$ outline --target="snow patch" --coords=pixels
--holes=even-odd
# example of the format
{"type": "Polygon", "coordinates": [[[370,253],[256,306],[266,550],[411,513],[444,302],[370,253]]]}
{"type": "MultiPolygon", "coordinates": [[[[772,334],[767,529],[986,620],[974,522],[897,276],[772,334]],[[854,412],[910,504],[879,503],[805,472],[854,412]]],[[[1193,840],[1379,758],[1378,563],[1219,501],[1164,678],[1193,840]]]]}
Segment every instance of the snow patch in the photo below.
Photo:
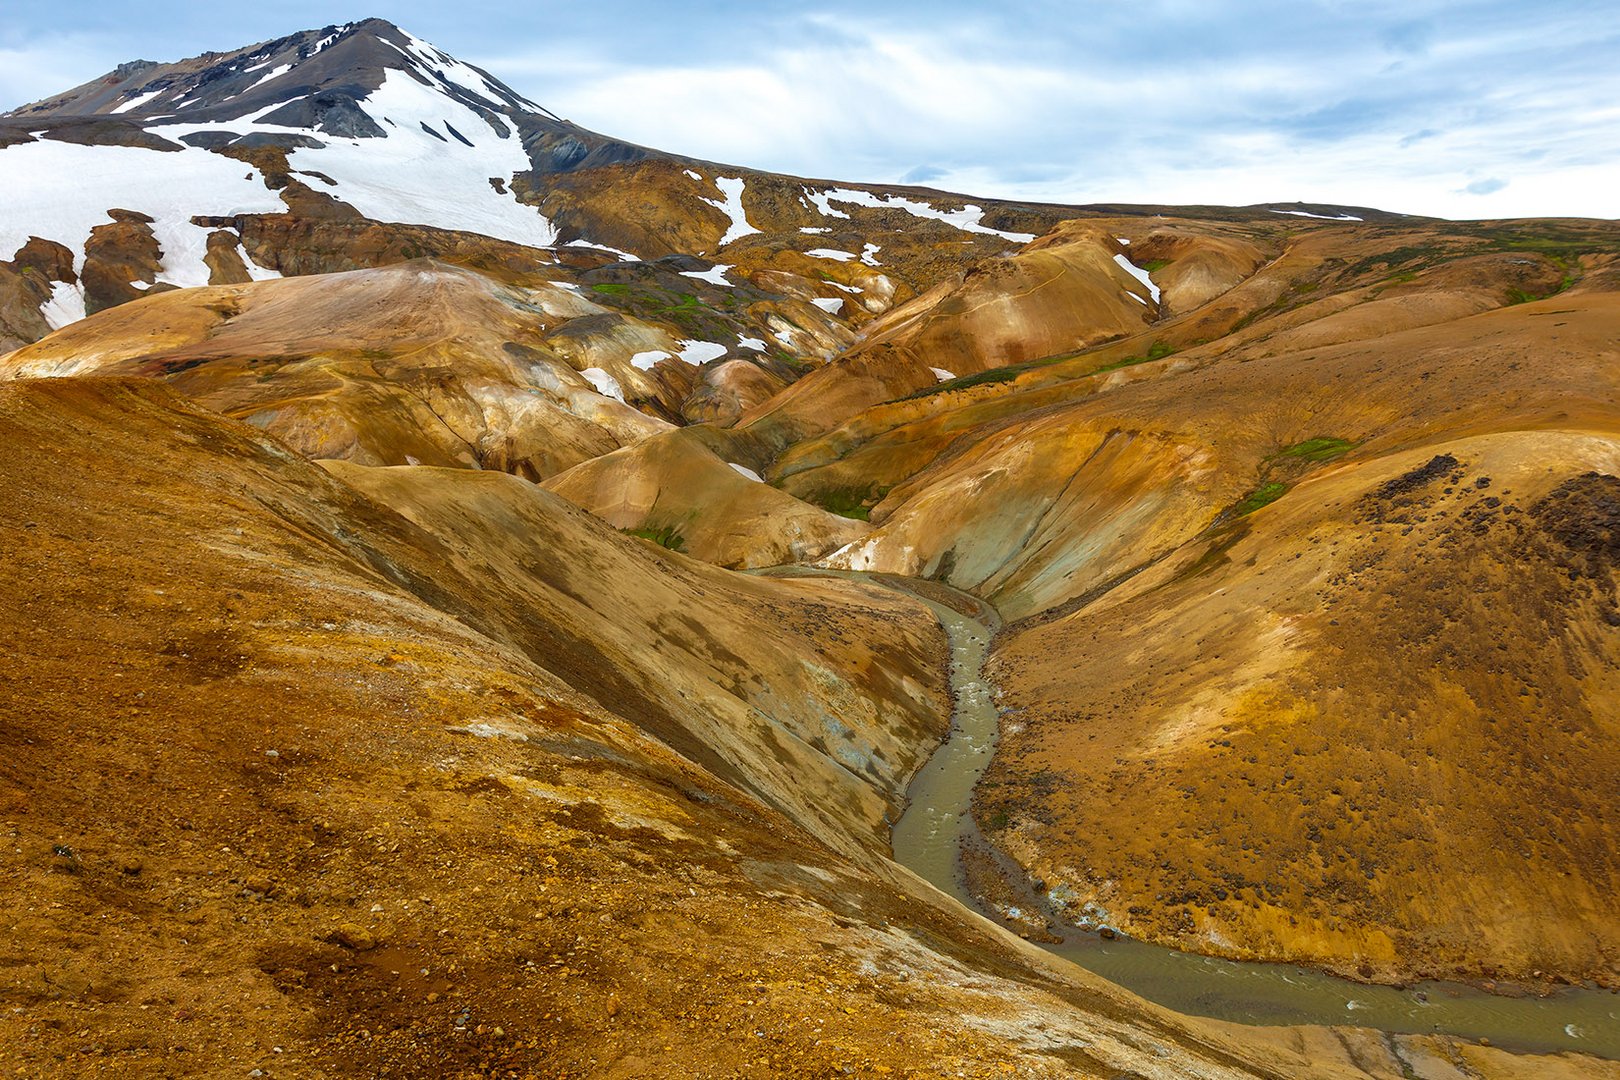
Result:
{"type": "Polygon", "coordinates": [[[761,339],[750,337],[739,337],[739,347],[762,352],[766,351],[766,343],[761,339]]]}
{"type": "Polygon", "coordinates": [[[85,300],[82,285],[71,284],[63,282],[52,282],[52,296],[40,309],[41,314],[53,331],[86,318],[85,300]]]}
{"type": "Polygon", "coordinates": [[[1270,209],[1269,212],[1276,214],[1281,214],[1322,220],[1337,221],[1360,222],[1365,219],[1352,215],[1346,214],[1335,216],[1317,214],[1299,210],[1284,210],[1270,209]]]}
{"type": "Polygon", "coordinates": [[[828,259],[839,262],[847,262],[855,260],[857,256],[850,252],[834,249],[817,248],[806,252],[809,257],[828,259]]]}
{"type": "Polygon", "coordinates": [[[416,38],[408,33],[404,33],[412,53],[433,73],[448,82],[498,105],[500,96],[499,91],[476,69],[444,53],[428,43],[416,38]]]}
{"type": "Polygon", "coordinates": [[[806,192],[806,196],[825,216],[848,219],[849,215],[832,207],[833,201],[875,209],[900,209],[915,217],[941,221],[965,232],[993,235],[1018,243],[1027,243],[1036,239],[1035,235],[994,229],[983,225],[984,209],[974,204],[966,204],[959,210],[943,211],[929,203],[895,195],[880,197],[871,192],[842,188],[836,188],[821,192],[806,192]]]}
{"type": "Polygon", "coordinates": [[[805,234],[829,234],[832,230],[828,227],[801,227],[799,231],[805,234]]]}
{"type": "Polygon", "coordinates": [[[141,94],[111,110],[111,114],[121,114],[136,109],[160,95],[167,88],[160,89],[141,94]]]}
{"type": "Polygon", "coordinates": [[[711,342],[699,341],[682,341],[679,357],[682,361],[694,366],[700,366],[705,363],[725,356],[729,350],[726,346],[711,342]]]}
{"type": "Polygon", "coordinates": [[[859,260],[864,264],[869,266],[876,267],[881,265],[879,261],[875,258],[876,254],[881,251],[881,247],[874,243],[866,243],[859,260]]]}
{"type": "Polygon", "coordinates": [[[0,214],[0,253],[11,254],[34,236],[61,242],[75,254],[75,270],[82,269],[84,248],[93,227],[108,223],[108,208],[122,208],[153,217],[152,229],[163,251],[164,281],[208,280],[203,258],[207,231],[189,223],[193,215],[226,216],[284,212],[285,206],[250,166],[195,148],[166,152],[119,146],[89,146],[47,141],[19,144],[0,150],[0,191],[4,191],[4,212],[0,214]]]}
{"type": "Polygon", "coordinates": [[[1147,288],[1154,302],[1159,302],[1161,293],[1160,289],[1154,284],[1148,272],[1137,266],[1122,254],[1116,254],[1113,258],[1118,265],[1147,288]]]}
{"type": "Polygon", "coordinates": [[[707,282],[718,286],[733,287],[725,275],[734,266],[727,264],[717,264],[705,271],[688,271],[680,272],[682,276],[707,282]]]}
{"type": "Polygon", "coordinates": [[[845,301],[841,298],[815,298],[810,302],[814,305],[831,314],[838,314],[845,305],[845,301]]]}
{"type": "Polygon", "coordinates": [[[322,149],[300,148],[288,156],[294,168],[322,172],[338,182],[332,193],[374,220],[424,225],[477,233],[539,248],[556,243],[556,228],[534,208],[519,203],[513,194],[500,195],[489,183],[489,178],[507,179],[532,167],[517,138],[502,138],[477,113],[434,88],[423,85],[403,72],[389,71],[380,87],[364,100],[365,111],[380,123],[393,126],[384,138],[334,141],[322,149]],[[448,123],[474,145],[441,141],[421,129],[424,123],[434,126],[448,123]]]}
{"type": "Polygon", "coordinates": [[[759,474],[743,465],[733,462],[727,462],[729,466],[743,476],[755,482],[764,483],[763,479],[759,474]]]}
{"type": "Polygon", "coordinates": [[[625,262],[638,262],[643,261],[635,254],[577,237],[560,246],[583,247],[605,251],[618,256],[625,262]]]}
{"type": "Polygon", "coordinates": [[[727,232],[720,240],[718,246],[722,247],[742,237],[761,232],[748,223],[742,201],[745,183],[741,178],[731,178],[717,177],[715,183],[722,193],[723,201],[705,198],[703,200],[727,214],[731,222],[727,232]]]}
{"type": "Polygon", "coordinates": [[[259,78],[247,89],[250,90],[269,81],[277,78],[291,70],[294,65],[289,63],[275,67],[267,73],[259,78]]]}
{"type": "Polygon", "coordinates": [[[684,170],[684,174],[693,180],[701,183],[704,179],[702,175],[690,169],[684,170]]]}
{"type": "Polygon", "coordinates": [[[670,352],[661,351],[647,351],[639,352],[632,356],[630,362],[636,369],[645,371],[650,370],[660,362],[672,358],[670,352]]]}
{"type": "Polygon", "coordinates": [[[581,370],[580,374],[591,383],[598,393],[621,402],[625,401],[621,385],[615,377],[601,368],[592,367],[581,370]]]}
{"type": "Polygon", "coordinates": [[[939,382],[944,382],[952,380],[958,377],[953,373],[944,369],[931,366],[930,370],[939,382]]]}

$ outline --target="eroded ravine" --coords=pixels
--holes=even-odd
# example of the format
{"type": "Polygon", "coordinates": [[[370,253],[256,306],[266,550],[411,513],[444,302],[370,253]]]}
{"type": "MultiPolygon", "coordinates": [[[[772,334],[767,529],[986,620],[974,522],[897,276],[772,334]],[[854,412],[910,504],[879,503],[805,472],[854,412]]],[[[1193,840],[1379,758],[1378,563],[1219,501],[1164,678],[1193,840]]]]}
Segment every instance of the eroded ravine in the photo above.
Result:
{"type": "MultiPolygon", "coordinates": [[[[1229,961],[1122,938],[1107,941],[1095,934],[1072,932],[1061,942],[1041,947],[1156,1003],[1183,1013],[1248,1024],[1350,1026],[1413,1034],[1444,1034],[1488,1041],[1497,1046],[1532,1053],[1580,1052],[1620,1060],[1620,994],[1574,987],[1546,997],[1505,997],[1455,983],[1427,982],[1401,989],[1355,983],[1294,965],[1229,961]]],[[[964,841],[976,831],[970,812],[972,793],[993,757],[999,725],[993,690],[982,670],[998,618],[985,602],[963,593],[958,606],[944,604],[891,576],[852,571],[798,571],[865,580],[908,593],[934,611],[949,636],[954,713],[948,737],[910,782],[907,807],[891,833],[894,859],[967,907],[999,921],[999,914],[970,894],[964,882],[961,857],[964,841]],[[963,613],[958,607],[987,613],[983,620],[963,613]]],[[[954,591],[930,582],[929,590],[954,591]]]]}

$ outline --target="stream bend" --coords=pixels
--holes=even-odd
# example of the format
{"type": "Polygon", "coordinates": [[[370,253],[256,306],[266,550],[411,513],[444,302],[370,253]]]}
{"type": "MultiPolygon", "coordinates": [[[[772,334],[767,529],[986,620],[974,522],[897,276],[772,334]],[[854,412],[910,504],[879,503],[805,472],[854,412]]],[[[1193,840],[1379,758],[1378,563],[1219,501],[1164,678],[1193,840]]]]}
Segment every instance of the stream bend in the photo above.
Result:
{"type": "MultiPolygon", "coordinates": [[[[1546,997],[1505,997],[1457,983],[1427,982],[1404,988],[1360,984],[1291,964],[1231,961],[1122,938],[1108,941],[1095,934],[1071,931],[1062,942],[1041,947],[1153,1002],[1183,1013],[1248,1024],[1351,1026],[1408,1034],[1442,1034],[1489,1041],[1497,1047],[1529,1053],[1579,1052],[1620,1061],[1620,996],[1604,990],[1570,988],[1546,997]]],[[[948,634],[951,651],[951,688],[955,705],[950,734],[910,782],[907,808],[891,831],[894,859],[967,907],[1000,922],[999,913],[980,903],[965,887],[961,856],[964,839],[976,831],[970,812],[972,793],[990,763],[997,742],[998,718],[993,689],[984,678],[983,665],[999,620],[987,603],[963,592],[961,606],[989,614],[978,620],[906,586],[903,579],[857,571],[810,571],[858,579],[901,591],[932,608],[948,634]]]]}

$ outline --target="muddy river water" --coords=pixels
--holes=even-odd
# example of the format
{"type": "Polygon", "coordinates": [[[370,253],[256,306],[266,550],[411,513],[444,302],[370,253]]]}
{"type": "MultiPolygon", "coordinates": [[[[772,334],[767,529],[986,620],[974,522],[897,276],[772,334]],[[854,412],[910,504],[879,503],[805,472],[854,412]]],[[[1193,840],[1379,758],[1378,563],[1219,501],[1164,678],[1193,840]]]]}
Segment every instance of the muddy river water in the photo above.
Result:
{"type": "MultiPolygon", "coordinates": [[[[1441,1033],[1475,1039],[1485,1038],[1502,1048],[1537,1053],[1576,1051],[1620,1060],[1620,994],[1572,987],[1547,997],[1505,997],[1459,984],[1430,982],[1399,989],[1359,984],[1293,965],[1220,960],[1120,938],[1111,941],[1076,931],[1061,943],[1044,948],[1148,999],[1181,1012],[1243,1023],[1274,1025],[1347,1025],[1403,1033],[1441,1033]]],[[[969,813],[971,793],[991,761],[997,740],[998,716],[991,687],[981,673],[993,636],[990,625],[912,592],[936,612],[950,638],[955,709],[950,735],[912,781],[907,809],[892,830],[894,858],[972,910],[991,915],[965,890],[960,856],[964,835],[974,827],[969,813]]],[[[897,579],[838,573],[901,589],[897,579]]]]}

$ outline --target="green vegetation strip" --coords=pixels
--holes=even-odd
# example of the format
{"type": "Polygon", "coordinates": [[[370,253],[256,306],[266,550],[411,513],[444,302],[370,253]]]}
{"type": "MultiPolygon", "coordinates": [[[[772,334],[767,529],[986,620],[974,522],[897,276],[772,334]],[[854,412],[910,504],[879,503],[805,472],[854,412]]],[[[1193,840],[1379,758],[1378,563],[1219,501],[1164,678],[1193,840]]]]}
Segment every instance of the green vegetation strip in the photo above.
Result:
{"type": "Polygon", "coordinates": [[[685,550],[685,540],[681,533],[673,526],[628,528],[619,530],[628,535],[650,541],[664,548],[679,552],[685,550]]]}
{"type": "Polygon", "coordinates": [[[1319,436],[1287,447],[1275,456],[1296,458],[1311,462],[1326,462],[1341,456],[1354,448],[1357,444],[1351,441],[1335,437],[1319,436]]]}
{"type": "Polygon", "coordinates": [[[850,488],[819,492],[809,496],[807,500],[827,511],[854,520],[869,521],[872,507],[867,504],[881,500],[890,489],[883,487],[864,491],[850,488]]]}
{"type": "Polygon", "coordinates": [[[1234,507],[1233,514],[1237,517],[1245,516],[1266,506],[1280,498],[1287,491],[1287,485],[1279,482],[1266,482],[1249,494],[1234,507]]]}
{"type": "MultiPolygon", "coordinates": [[[[929,397],[937,394],[979,386],[1011,381],[1024,373],[1074,359],[1080,354],[1071,353],[987,370],[950,380],[916,391],[897,400],[911,400],[929,397]]],[[[1076,378],[1082,378],[1165,358],[1177,351],[1168,342],[1159,341],[1152,344],[1145,355],[1131,357],[1100,366],[1076,378]]]]}

